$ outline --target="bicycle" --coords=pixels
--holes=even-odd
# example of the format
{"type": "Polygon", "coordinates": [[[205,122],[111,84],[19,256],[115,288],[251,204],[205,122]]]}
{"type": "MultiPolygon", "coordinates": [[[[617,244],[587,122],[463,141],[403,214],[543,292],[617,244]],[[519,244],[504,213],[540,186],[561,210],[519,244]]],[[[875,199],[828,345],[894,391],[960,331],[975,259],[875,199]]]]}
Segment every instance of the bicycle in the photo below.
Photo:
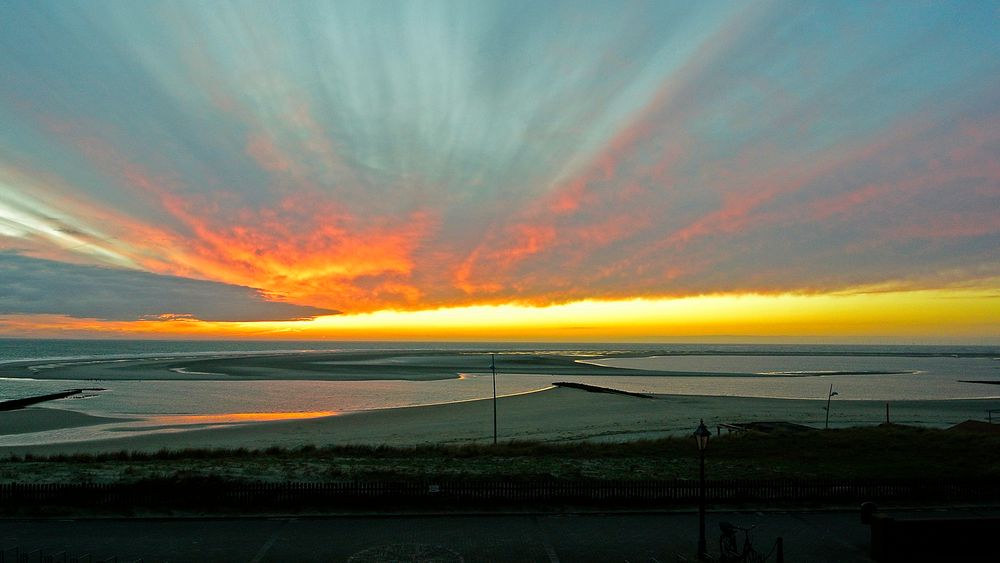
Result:
{"type": "Polygon", "coordinates": [[[721,535],[720,540],[720,563],[763,563],[767,560],[765,556],[753,548],[751,531],[755,526],[744,528],[734,525],[728,522],[720,522],[721,535]],[[743,540],[742,549],[738,546],[737,532],[743,532],[743,540]]]}

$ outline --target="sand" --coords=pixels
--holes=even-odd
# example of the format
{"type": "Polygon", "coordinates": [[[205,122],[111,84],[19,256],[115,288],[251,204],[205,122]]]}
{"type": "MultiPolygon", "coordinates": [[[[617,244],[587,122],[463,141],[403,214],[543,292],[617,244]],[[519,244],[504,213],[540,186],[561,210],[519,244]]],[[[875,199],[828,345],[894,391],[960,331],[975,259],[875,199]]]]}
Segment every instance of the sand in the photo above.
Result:
{"type": "MultiPolygon", "coordinates": [[[[451,351],[409,351],[388,352],[317,352],[227,355],[189,358],[179,357],[132,359],[25,361],[11,362],[0,366],[0,376],[52,380],[96,381],[131,380],[206,380],[227,381],[271,379],[345,381],[397,380],[428,381],[458,378],[462,372],[488,372],[491,359],[487,353],[462,353],[451,351]]],[[[551,354],[503,354],[496,360],[511,372],[524,374],[559,375],[637,375],[635,370],[578,363],[575,356],[551,354]]],[[[646,375],[666,375],[671,372],[647,371],[646,375]]]]}
{"type": "Polygon", "coordinates": [[[122,420],[94,416],[73,411],[58,409],[35,407],[0,412],[0,435],[20,434],[65,428],[72,428],[95,425],[122,420]]]}
{"type": "MultiPolygon", "coordinates": [[[[555,442],[592,441],[621,441],[690,434],[702,418],[714,430],[720,423],[782,420],[824,427],[824,401],[663,395],[650,399],[559,388],[530,394],[503,398],[498,401],[498,432],[500,441],[531,440],[555,442]]],[[[442,405],[388,409],[308,419],[228,425],[224,427],[168,432],[95,441],[23,446],[0,447],[0,454],[25,454],[87,453],[195,448],[265,448],[271,446],[295,447],[309,444],[319,446],[356,444],[401,446],[428,444],[490,443],[493,438],[493,408],[490,399],[442,405]]],[[[985,418],[986,408],[997,408],[998,401],[963,400],[959,401],[912,401],[892,403],[892,422],[944,427],[974,418],[985,418]]],[[[0,414],[0,435],[108,422],[103,419],[59,409],[34,408],[0,414]]],[[[870,401],[834,401],[830,426],[876,425],[885,420],[885,403],[870,401]]]]}

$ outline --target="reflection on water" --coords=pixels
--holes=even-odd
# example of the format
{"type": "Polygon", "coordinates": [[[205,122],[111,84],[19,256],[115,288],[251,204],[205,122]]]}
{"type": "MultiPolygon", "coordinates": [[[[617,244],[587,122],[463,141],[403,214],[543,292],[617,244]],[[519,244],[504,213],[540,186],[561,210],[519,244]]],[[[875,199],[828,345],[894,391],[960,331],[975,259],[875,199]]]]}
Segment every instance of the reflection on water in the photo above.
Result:
{"type": "Polygon", "coordinates": [[[215,424],[273,421],[307,419],[339,415],[338,411],[312,411],[310,412],[267,412],[185,415],[159,416],[148,418],[146,422],[163,425],[215,424]]]}
{"type": "MultiPolygon", "coordinates": [[[[38,406],[70,410],[103,417],[133,418],[105,424],[24,434],[0,435],[0,446],[13,446],[106,439],[145,434],[155,434],[260,422],[314,418],[369,410],[460,402],[492,397],[492,377],[480,374],[465,374],[461,378],[425,382],[415,381],[112,381],[101,382],[107,390],[86,399],[67,399],[48,402],[38,406]]],[[[4,391],[19,396],[47,393],[76,385],[76,381],[10,380],[4,391]]],[[[498,395],[505,396],[533,392],[549,388],[548,379],[535,376],[522,376],[504,382],[498,377],[498,395]]]]}
{"type": "MultiPolygon", "coordinates": [[[[493,378],[485,372],[462,374],[459,378],[430,381],[385,380],[345,381],[230,380],[226,381],[153,380],[107,380],[99,383],[107,390],[87,397],[46,402],[39,406],[76,411],[92,415],[134,419],[78,428],[0,436],[0,445],[19,445],[88,440],[280,420],[304,419],[377,409],[448,403],[490,398],[493,393],[493,378]]],[[[550,376],[506,373],[498,364],[497,393],[503,396],[539,391],[558,381],[578,382],[634,392],[661,394],[804,399],[825,399],[831,384],[838,393],[837,400],[862,400],[885,401],[997,398],[1000,387],[960,381],[1000,379],[996,361],[986,358],[863,356],[690,356],[601,359],[601,364],[635,369],[634,375],[597,376],[569,375],[550,376]],[[643,368],[679,372],[690,375],[654,376],[643,373],[643,368]]],[[[94,381],[1,378],[0,399],[45,394],[69,388],[94,387],[94,381]]]]}
{"type": "MultiPolygon", "coordinates": [[[[604,366],[631,369],[640,374],[645,370],[668,371],[684,375],[662,377],[638,376],[630,383],[621,382],[623,390],[667,394],[802,399],[825,399],[830,385],[834,385],[840,399],[891,401],[996,398],[1000,390],[996,386],[968,382],[1000,379],[995,361],[987,357],[941,357],[862,355],[855,356],[763,355],[709,355],[705,354],[618,358],[606,358],[593,362],[604,366]]],[[[609,380],[609,387],[616,378],[594,378],[587,381],[609,380]]]]}
{"type": "Polygon", "coordinates": [[[764,355],[745,355],[741,354],[709,355],[694,354],[690,355],[669,355],[642,357],[608,358],[597,360],[578,360],[578,362],[618,368],[666,371],[694,375],[725,374],[756,375],[863,375],[927,373],[933,375],[950,376],[954,379],[997,376],[997,365],[991,358],[979,357],[938,357],[866,355],[823,356],[770,354],[764,355]]]}

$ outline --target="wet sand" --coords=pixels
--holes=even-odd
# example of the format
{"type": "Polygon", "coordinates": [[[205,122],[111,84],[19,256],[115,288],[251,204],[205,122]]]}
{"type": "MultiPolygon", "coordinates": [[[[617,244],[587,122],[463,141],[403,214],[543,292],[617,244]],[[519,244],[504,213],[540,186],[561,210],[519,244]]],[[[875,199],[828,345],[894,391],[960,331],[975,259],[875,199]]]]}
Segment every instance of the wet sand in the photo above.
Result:
{"type": "Polygon", "coordinates": [[[21,434],[66,428],[74,428],[120,421],[125,419],[99,417],[73,411],[59,409],[36,407],[0,412],[0,435],[21,434]]]}
{"type": "MultiPolygon", "coordinates": [[[[87,381],[114,380],[299,380],[356,381],[383,380],[402,380],[427,381],[458,378],[462,372],[487,372],[492,361],[488,352],[471,352],[406,350],[391,352],[301,352],[262,354],[243,354],[191,357],[135,358],[87,360],[22,361],[0,365],[0,377],[87,381]]],[[[602,366],[577,362],[577,356],[557,353],[512,353],[497,355],[497,361],[508,373],[554,375],[637,375],[637,370],[602,366]]],[[[647,370],[640,373],[646,375],[676,375],[676,373],[647,370]]]]}
{"type": "MultiPolygon", "coordinates": [[[[823,428],[825,401],[667,395],[645,398],[558,388],[530,394],[503,398],[498,402],[498,431],[500,441],[527,440],[555,442],[592,441],[622,441],[690,434],[702,418],[713,430],[721,423],[760,421],[788,421],[823,428]]],[[[490,443],[493,438],[493,408],[490,399],[451,404],[378,410],[317,418],[240,424],[181,431],[179,427],[165,428],[166,432],[95,441],[0,447],[0,455],[15,453],[55,454],[197,448],[253,448],[343,445],[354,444],[402,446],[428,444],[490,443]]],[[[998,400],[960,400],[952,401],[899,401],[891,404],[892,422],[944,427],[970,419],[984,419],[986,409],[1000,407],[998,400]]],[[[107,423],[104,419],[55,408],[34,408],[0,414],[0,435],[107,423]]],[[[830,419],[831,427],[875,425],[885,421],[885,404],[878,401],[834,401],[830,419]]]]}
{"type": "MultiPolygon", "coordinates": [[[[62,453],[199,448],[261,448],[358,444],[403,446],[426,444],[490,443],[493,439],[493,407],[490,399],[459,403],[366,411],[316,418],[258,422],[184,424],[156,420],[139,436],[119,419],[94,417],[51,405],[0,413],[0,453],[62,453]],[[91,425],[109,438],[93,441],[93,433],[69,431],[91,425]]],[[[690,434],[702,418],[713,429],[719,424],[761,421],[786,421],[821,428],[825,425],[825,400],[810,400],[684,395],[658,395],[648,398],[561,388],[500,399],[498,407],[499,440],[563,441],[622,441],[690,434]]],[[[53,380],[210,380],[220,381],[283,380],[371,381],[392,379],[424,381],[459,377],[461,373],[488,372],[491,354],[471,351],[403,350],[393,351],[311,352],[252,354],[216,354],[200,356],[8,363],[0,367],[0,376],[53,380]]],[[[510,352],[496,356],[508,374],[545,374],[550,382],[563,376],[592,375],[657,376],[677,373],[606,367],[578,361],[617,354],[533,353],[510,352]]],[[[1000,409],[1000,399],[892,401],[890,415],[894,423],[946,427],[971,419],[986,419],[986,409],[1000,409]]],[[[876,425],[885,421],[885,402],[834,399],[829,419],[832,427],[876,425]]]]}

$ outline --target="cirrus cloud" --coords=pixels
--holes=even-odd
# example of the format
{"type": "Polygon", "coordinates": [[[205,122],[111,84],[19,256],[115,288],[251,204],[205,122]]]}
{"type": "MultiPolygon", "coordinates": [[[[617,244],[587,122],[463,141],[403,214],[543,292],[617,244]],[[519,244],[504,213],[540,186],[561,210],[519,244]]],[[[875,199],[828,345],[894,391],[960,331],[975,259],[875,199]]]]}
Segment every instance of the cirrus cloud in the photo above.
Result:
{"type": "Polygon", "coordinates": [[[107,319],[190,314],[214,319],[291,318],[340,311],[414,310],[514,302],[540,305],[581,300],[735,293],[840,292],[869,287],[930,288],[989,284],[1000,275],[1000,164],[1000,24],[988,4],[807,5],[799,3],[357,2],[282,4],[219,1],[214,3],[4,2],[0,12],[0,247],[77,266],[7,256],[13,311],[82,315],[108,308],[107,319]],[[130,298],[116,305],[102,283],[130,298]]]}

